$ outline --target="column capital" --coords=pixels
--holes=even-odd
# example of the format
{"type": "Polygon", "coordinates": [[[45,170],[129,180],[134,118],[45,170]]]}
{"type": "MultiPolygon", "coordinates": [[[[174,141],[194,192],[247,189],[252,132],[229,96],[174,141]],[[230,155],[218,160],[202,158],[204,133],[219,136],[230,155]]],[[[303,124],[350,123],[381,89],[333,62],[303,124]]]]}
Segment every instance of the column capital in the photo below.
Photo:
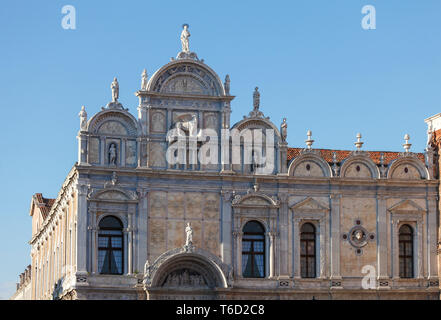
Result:
{"type": "Polygon", "coordinates": [[[338,200],[341,199],[342,195],[339,193],[332,193],[329,195],[330,199],[334,200],[338,200]]]}

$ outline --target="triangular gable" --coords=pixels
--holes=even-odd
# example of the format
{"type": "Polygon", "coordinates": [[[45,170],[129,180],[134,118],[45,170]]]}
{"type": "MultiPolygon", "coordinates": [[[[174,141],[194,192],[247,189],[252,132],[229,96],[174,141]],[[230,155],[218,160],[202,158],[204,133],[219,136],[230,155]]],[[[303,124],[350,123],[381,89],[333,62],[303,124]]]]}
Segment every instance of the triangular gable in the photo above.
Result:
{"type": "Polygon", "coordinates": [[[411,200],[403,200],[389,208],[388,211],[393,212],[401,212],[405,213],[416,212],[425,212],[426,210],[421,207],[413,201],[411,200]]]}
{"type": "Polygon", "coordinates": [[[292,209],[299,211],[327,211],[330,209],[316,200],[310,197],[307,198],[291,206],[291,210],[292,209]]]}

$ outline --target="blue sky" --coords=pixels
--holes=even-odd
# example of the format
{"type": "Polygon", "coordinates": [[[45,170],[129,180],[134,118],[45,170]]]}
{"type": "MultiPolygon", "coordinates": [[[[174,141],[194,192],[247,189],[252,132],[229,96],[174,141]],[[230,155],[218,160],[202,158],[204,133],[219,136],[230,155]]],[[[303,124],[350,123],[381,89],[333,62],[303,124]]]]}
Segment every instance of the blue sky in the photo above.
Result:
{"type": "Polygon", "coordinates": [[[77,159],[78,112],[84,104],[90,117],[111,100],[110,83],[116,75],[120,84],[120,101],[135,115],[138,101],[134,94],[140,85],[140,74],[145,67],[150,75],[180,51],[179,37],[182,23],[190,23],[190,48],[223,78],[228,73],[231,79],[231,94],[237,96],[232,104],[232,123],[238,121],[252,109],[252,93],[255,85],[261,89],[261,110],[279,126],[282,118],[287,117],[289,146],[303,147],[307,129],[313,130],[314,148],[354,149],[355,133],[362,132],[365,150],[382,150],[401,151],[404,133],[410,133],[413,152],[422,152],[427,137],[424,119],[441,111],[441,0],[435,0],[369,0],[219,1],[37,1],[3,0],[0,10],[0,103],[3,118],[0,165],[0,192],[2,203],[1,215],[0,250],[2,261],[0,268],[0,298],[8,298],[12,293],[19,274],[30,262],[31,219],[28,214],[32,193],[41,192],[47,197],[55,197],[66,175],[77,159]],[[61,7],[69,4],[75,6],[77,15],[76,30],[63,30],[61,7]],[[376,30],[361,29],[362,7],[369,4],[376,7],[376,30]]]}

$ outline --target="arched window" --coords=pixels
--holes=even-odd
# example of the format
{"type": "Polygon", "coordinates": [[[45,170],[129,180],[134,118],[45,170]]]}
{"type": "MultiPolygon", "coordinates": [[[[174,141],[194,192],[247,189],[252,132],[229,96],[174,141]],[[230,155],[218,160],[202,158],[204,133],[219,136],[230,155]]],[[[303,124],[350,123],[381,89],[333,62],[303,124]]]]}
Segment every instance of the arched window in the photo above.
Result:
{"type": "Polygon", "coordinates": [[[112,216],[107,216],[101,220],[99,224],[98,245],[98,266],[100,274],[123,274],[123,241],[122,224],[120,220],[112,216]]]}
{"type": "Polygon", "coordinates": [[[250,221],[245,225],[243,229],[242,250],[242,271],[243,277],[254,278],[261,278],[265,277],[265,236],[264,229],[261,224],[255,221],[250,221]]]}
{"type": "Polygon", "coordinates": [[[301,226],[300,241],[300,251],[301,273],[301,278],[316,278],[316,240],[315,227],[310,223],[306,223],[301,226]]]}
{"type": "Polygon", "coordinates": [[[413,278],[414,271],[413,270],[413,229],[408,225],[402,225],[399,230],[399,276],[402,278],[413,278]]]}

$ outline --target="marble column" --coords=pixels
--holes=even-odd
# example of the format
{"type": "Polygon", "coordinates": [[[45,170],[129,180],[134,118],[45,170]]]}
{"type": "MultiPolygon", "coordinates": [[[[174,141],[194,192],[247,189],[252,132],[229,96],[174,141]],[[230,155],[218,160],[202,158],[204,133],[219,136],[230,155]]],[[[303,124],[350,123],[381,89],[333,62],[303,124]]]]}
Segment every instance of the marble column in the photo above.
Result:
{"type": "Polygon", "coordinates": [[[300,219],[298,218],[294,218],[293,221],[293,236],[294,240],[293,257],[294,263],[293,268],[294,266],[293,275],[294,273],[294,278],[300,278],[300,228],[299,230],[300,219]]]}
{"type": "Polygon", "coordinates": [[[377,199],[377,257],[378,279],[388,279],[388,240],[389,236],[387,218],[388,213],[387,212],[386,197],[378,194],[377,199]]]}
{"type": "Polygon", "coordinates": [[[327,233],[326,226],[326,217],[328,214],[326,211],[326,216],[322,218],[319,222],[319,233],[320,231],[319,238],[319,271],[320,269],[319,277],[321,278],[325,278],[327,274],[326,263],[326,238],[327,240],[326,233],[327,233]]]}
{"type": "Polygon", "coordinates": [[[77,187],[77,221],[76,230],[73,230],[72,231],[72,237],[76,231],[76,235],[80,235],[75,237],[76,244],[76,248],[75,248],[77,272],[87,274],[87,265],[86,267],[87,259],[87,237],[85,236],[87,233],[87,196],[88,186],[79,181],[77,187]]]}
{"type": "Polygon", "coordinates": [[[392,245],[391,252],[393,265],[392,270],[393,268],[393,278],[399,278],[399,246],[398,227],[399,221],[395,220],[397,219],[392,219],[392,245]]]}
{"type": "Polygon", "coordinates": [[[101,137],[100,140],[100,164],[101,166],[105,166],[106,165],[108,161],[107,158],[106,145],[106,141],[105,137],[101,137]]]}
{"type": "Polygon", "coordinates": [[[437,260],[438,260],[437,253],[437,245],[438,241],[437,234],[437,213],[436,209],[437,207],[436,200],[435,196],[428,198],[427,203],[428,213],[428,251],[429,260],[428,265],[428,275],[429,279],[438,277],[438,273],[437,260]]]}
{"type": "Polygon", "coordinates": [[[222,260],[226,265],[231,265],[232,261],[232,214],[231,199],[232,193],[228,191],[222,191],[221,196],[222,207],[221,220],[222,225],[221,244],[221,254],[222,260]]]}
{"type": "Polygon", "coordinates": [[[137,243],[138,249],[137,248],[138,255],[137,253],[138,259],[137,268],[139,271],[143,270],[146,261],[148,256],[148,245],[147,247],[148,239],[148,194],[147,190],[143,189],[138,189],[138,195],[139,201],[138,214],[137,235],[138,239],[137,243]]]}
{"type": "Polygon", "coordinates": [[[235,250],[236,252],[236,273],[237,277],[242,277],[242,239],[243,233],[241,232],[235,231],[233,234],[235,238],[236,246],[235,250]]]}
{"type": "Polygon", "coordinates": [[[424,237],[423,238],[423,233],[426,234],[423,230],[423,224],[421,220],[417,221],[417,247],[417,273],[416,273],[418,278],[423,278],[424,276],[424,267],[425,263],[423,262],[427,261],[425,257],[426,252],[424,250],[424,245],[423,241],[424,237]]]}
{"type": "Polygon", "coordinates": [[[280,259],[280,268],[279,272],[281,277],[289,278],[289,267],[290,263],[288,257],[288,249],[289,237],[288,233],[289,223],[288,224],[289,219],[288,196],[288,194],[279,194],[280,202],[280,255],[279,253],[280,259]]]}
{"type": "Polygon", "coordinates": [[[340,216],[341,194],[331,194],[330,198],[331,204],[331,221],[330,225],[331,233],[331,279],[341,279],[340,270],[340,216]]]}
{"type": "Polygon", "coordinates": [[[269,278],[274,278],[275,276],[275,238],[276,234],[273,230],[272,232],[268,232],[267,237],[267,238],[269,241],[269,278]]]}

